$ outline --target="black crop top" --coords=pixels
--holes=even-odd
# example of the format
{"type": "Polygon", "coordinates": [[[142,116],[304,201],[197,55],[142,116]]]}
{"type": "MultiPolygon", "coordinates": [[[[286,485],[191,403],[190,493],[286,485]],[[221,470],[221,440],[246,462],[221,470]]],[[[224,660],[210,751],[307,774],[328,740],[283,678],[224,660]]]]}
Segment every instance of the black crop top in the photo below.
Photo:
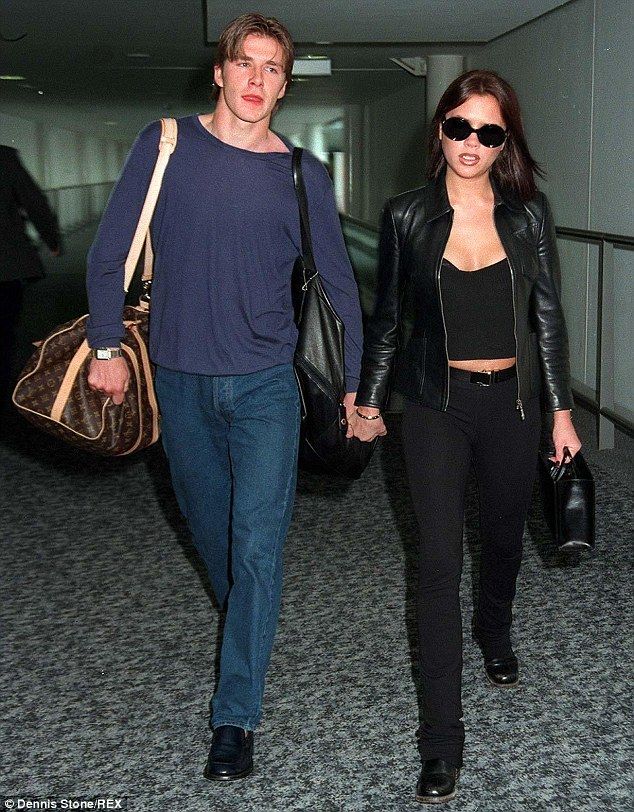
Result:
{"type": "Polygon", "coordinates": [[[442,261],[441,283],[442,299],[447,335],[448,356],[450,360],[498,359],[515,357],[516,351],[511,277],[508,259],[504,259],[496,263],[472,272],[466,272],[459,269],[446,259],[442,261]]]}

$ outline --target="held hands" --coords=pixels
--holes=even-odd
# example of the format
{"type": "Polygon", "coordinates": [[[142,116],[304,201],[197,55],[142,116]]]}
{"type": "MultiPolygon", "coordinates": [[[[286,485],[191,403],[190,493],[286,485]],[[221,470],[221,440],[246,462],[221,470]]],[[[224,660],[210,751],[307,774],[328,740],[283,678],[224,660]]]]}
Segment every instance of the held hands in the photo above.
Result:
{"type": "Polygon", "coordinates": [[[570,410],[562,410],[560,411],[555,411],[553,417],[553,430],[552,437],[555,454],[549,459],[558,464],[562,464],[564,457],[564,448],[567,447],[573,458],[582,446],[572,422],[570,410]]]}
{"type": "MultiPolygon", "coordinates": [[[[379,436],[383,436],[387,434],[387,430],[382,417],[372,420],[367,420],[360,417],[354,404],[356,397],[356,393],[348,393],[344,398],[344,404],[348,421],[347,437],[355,437],[364,442],[368,442],[379,436]]],[[[380,414],[380,410],[375,408],[361,406],[357,408],[361,414],[365,414],[369,417],[380,414]]]]}
{"type": "Polygon", "coordinates": [[[116,406],[122,403],[129,384],[129,371],[124,358],[118,357],[107,360],[92,359],[90,365],[87,381],[91,389],[104,392],[116,406]]]}

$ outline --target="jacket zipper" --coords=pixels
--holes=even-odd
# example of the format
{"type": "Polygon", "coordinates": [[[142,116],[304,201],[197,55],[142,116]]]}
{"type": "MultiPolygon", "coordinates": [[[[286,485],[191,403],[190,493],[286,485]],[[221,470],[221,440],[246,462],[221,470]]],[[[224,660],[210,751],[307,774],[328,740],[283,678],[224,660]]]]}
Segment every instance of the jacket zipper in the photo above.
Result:
{"type": "Polygon", "coordinates": [[[450,371],[447,341],[447,333],[442,296],[440,277],[444,252],[449,238],[453,221],[453,211],[451,209],[449,225],[442,248],[436,274],[437,287],[444,332],[445,342],[446,370],[446,392],[442,408],[443,412],[447,410],[449,400],[450,378],[450,371]]]}
{"type": "MultiPolygon", "coordinates": [[[[516,349],[516,359],[519,358],[518,352],[517,331],[517,326],[515,296],[515,275],[507,250],[507,256],[511,278],[512,286],[513,314],[515,347],[516,349]]],[[[521,398],[519,367],[517,360],[516,361],[517,394],[516,405],[516,410],[520,411],[520,416],[522,420],[525,420],[525,415],[521,398]]]]}

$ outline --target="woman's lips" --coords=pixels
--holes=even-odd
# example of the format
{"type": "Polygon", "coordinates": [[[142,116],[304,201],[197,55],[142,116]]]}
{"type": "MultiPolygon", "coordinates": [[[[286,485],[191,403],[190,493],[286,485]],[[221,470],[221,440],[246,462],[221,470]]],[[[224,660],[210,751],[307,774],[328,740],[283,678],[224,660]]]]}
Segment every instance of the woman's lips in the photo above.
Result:
{"type": "Polygon", "coordinates": [[[461,163],[466,166],[475,166],[479,162],[480,158],[479,156],[474,154],[463,153],[458,156],[461,163]]]}

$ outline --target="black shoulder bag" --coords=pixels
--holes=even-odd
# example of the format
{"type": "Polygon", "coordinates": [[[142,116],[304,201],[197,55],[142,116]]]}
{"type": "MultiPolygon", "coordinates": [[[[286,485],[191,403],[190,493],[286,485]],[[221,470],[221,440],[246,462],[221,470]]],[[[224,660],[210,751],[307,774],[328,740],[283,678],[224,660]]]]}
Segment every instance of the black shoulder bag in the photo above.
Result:
{"type": "Polygon", "coordinates": [[[294,368],[299,388],[301,404],[301,425],[299,461],[301,469],[355,479],[359,477],[369,462],[377,441],[365,442],[346,436],[348,426],[343,400],[345,393],[344,326],[327,296],[314,260],[306,194],[301,167],[302,149],[295,148],[292,155],[293,179],[299,207],[302,251],[295,264],[292,280],[292,294],[298,337],[294,360],[294,368]]]}

